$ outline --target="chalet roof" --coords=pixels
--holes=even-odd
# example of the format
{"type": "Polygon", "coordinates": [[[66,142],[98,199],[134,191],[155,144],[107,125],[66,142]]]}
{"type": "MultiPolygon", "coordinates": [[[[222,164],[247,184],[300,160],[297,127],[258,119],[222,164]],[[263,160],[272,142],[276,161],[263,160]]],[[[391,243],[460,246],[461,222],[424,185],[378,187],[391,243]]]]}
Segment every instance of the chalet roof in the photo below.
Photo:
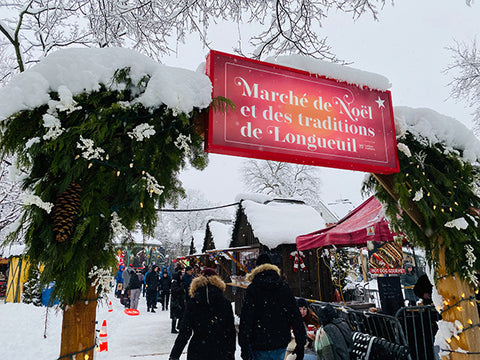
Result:
{"type": "Polygon", "coordinates": [[[214,244],[216,249],[224,249],[229,247],[232,237],[232,233],[233,225],[231,220],[220,220],[212,219],[208,221],[207,226],[210,230],[214,244]]]}
{"type": "Polygon", "coordinates": [[[261,203],[251,200],[245,200],[241,201],[241,205],[256,238],[264,245],[271,249],[283,244],[296,244],[296,236],[313,231],[319,227],[325,227],[325,221],[317,211],[312,207],[305,204],[301,201],[289,199],[275,199],[261,203]],[[306,232],[305,229],[311,229],[306,232]]]}
{"type": "Polygon", "coordinates": [[[196,230],[192,232],[192,236],[194,244],[194,246],[197,251],[197,252],[201,252],[203,248],[205,237],[205,230],[196,230]]]}

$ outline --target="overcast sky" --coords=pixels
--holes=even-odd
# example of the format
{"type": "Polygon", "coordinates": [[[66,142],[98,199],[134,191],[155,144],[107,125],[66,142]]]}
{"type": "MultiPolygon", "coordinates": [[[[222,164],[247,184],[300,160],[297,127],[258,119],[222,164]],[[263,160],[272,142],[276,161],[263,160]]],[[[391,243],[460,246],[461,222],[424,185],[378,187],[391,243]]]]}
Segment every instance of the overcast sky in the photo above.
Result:
{"type": "MultiPolygon", "coordinates": [[[[353,22],[349,16],[342,13],[332,14],[325,22],[321,33],[328,36],[330,44],[338,57],[352,63],[352,67],[380,74],[388,78],[392,84],[391,90],[393,106],[427,107],[460,120],[469,128],[472,127],[470,111],[465,102],[459,103],[449,97],[448,83],[451,79],[451,75],[442,73],[452,61],[452,53],[445,48],[454,45],[455,40],[471,44],[476,34],[480,34],[480,3],[474,3],[470,8],[461,0],[398,0],[393,8],[389,3],[380,14],[378,23],[368,16],[353,22]]],[[[238,169],[244,159],[230,156],[224,156],[211,154],[209,167],[204,172],[188,171],[181,178],[186,187],[199,189],[205,193],[206,197],[217,203],[225,203],[232,202],[237,194],[244,191],[238,169]]],[[[338,199],[347,198],[357,205],[361,203],[360,184],[366,174],[352,171],[320,168],[323,175],[322,198],[325,203],[331,203],[338,199]]],[[[185,45],[178,45],[178,55],[163,60],[168,65],[194,69],[205,59],[209,49],[202,48],[197,39],[193,38],[185,45]]],[[[222,24],[214,27],[215,32],[222,35],[212,39],[210,48],[231,53],[237,38],[237,27],[222,24]]]]}

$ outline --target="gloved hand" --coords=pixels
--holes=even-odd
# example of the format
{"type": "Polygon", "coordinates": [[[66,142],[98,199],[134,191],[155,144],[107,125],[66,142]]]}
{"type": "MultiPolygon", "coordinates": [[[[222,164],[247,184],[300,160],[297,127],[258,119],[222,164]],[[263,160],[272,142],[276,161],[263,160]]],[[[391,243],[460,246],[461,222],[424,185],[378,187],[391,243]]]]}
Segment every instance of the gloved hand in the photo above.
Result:
{"type": "Polygon", "coordinates": [[[296,354],[296,360],[303,360],[304,356],[304,352],[305,350],[303,345],[301,345],[297,344],[293,352],[291,353],[296,354]]]}

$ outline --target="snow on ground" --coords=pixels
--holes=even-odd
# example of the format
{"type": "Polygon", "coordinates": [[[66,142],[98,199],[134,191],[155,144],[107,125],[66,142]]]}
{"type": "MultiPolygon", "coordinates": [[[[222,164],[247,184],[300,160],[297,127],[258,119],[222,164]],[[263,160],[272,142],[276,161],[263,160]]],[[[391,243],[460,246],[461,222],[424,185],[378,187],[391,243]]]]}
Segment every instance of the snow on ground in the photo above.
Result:
{"type": "MultiPolygon", "coordinates": [[[[140,297],[139,316],[129,316],[124,313],[124,306],[120,304],[119,299],[109,296],[113,306],[113,311],[109,313],[105,300],[98,304],[97,311],[97,330],[101,327],[103,320],[106,320],[107,328],[108,352],[95,352],[94,360],[111,360],[143,359],[168,360],[176,335],[170,333],[171,325],[168,311],[161,311],[161,307],[154,313],[146,312],[146,304],[145,297],[140,297]]],[[[60,349],[62,314],[50,307],[47,314],[47,307],[37,307],[31,304],[20,303],[16,304],[0,302],[0,358],[11,360],[37,359],[42,360],[54,360],[58,358],[60,349]],[[46,314],[47,316],[47,325],[46,338],[44,338],[46,314]]],[[[237,347],[236,359],[240,360],[240,351],[237,347]]],[[[186,347],[180,360],[186,359],[186,347]]]]}

